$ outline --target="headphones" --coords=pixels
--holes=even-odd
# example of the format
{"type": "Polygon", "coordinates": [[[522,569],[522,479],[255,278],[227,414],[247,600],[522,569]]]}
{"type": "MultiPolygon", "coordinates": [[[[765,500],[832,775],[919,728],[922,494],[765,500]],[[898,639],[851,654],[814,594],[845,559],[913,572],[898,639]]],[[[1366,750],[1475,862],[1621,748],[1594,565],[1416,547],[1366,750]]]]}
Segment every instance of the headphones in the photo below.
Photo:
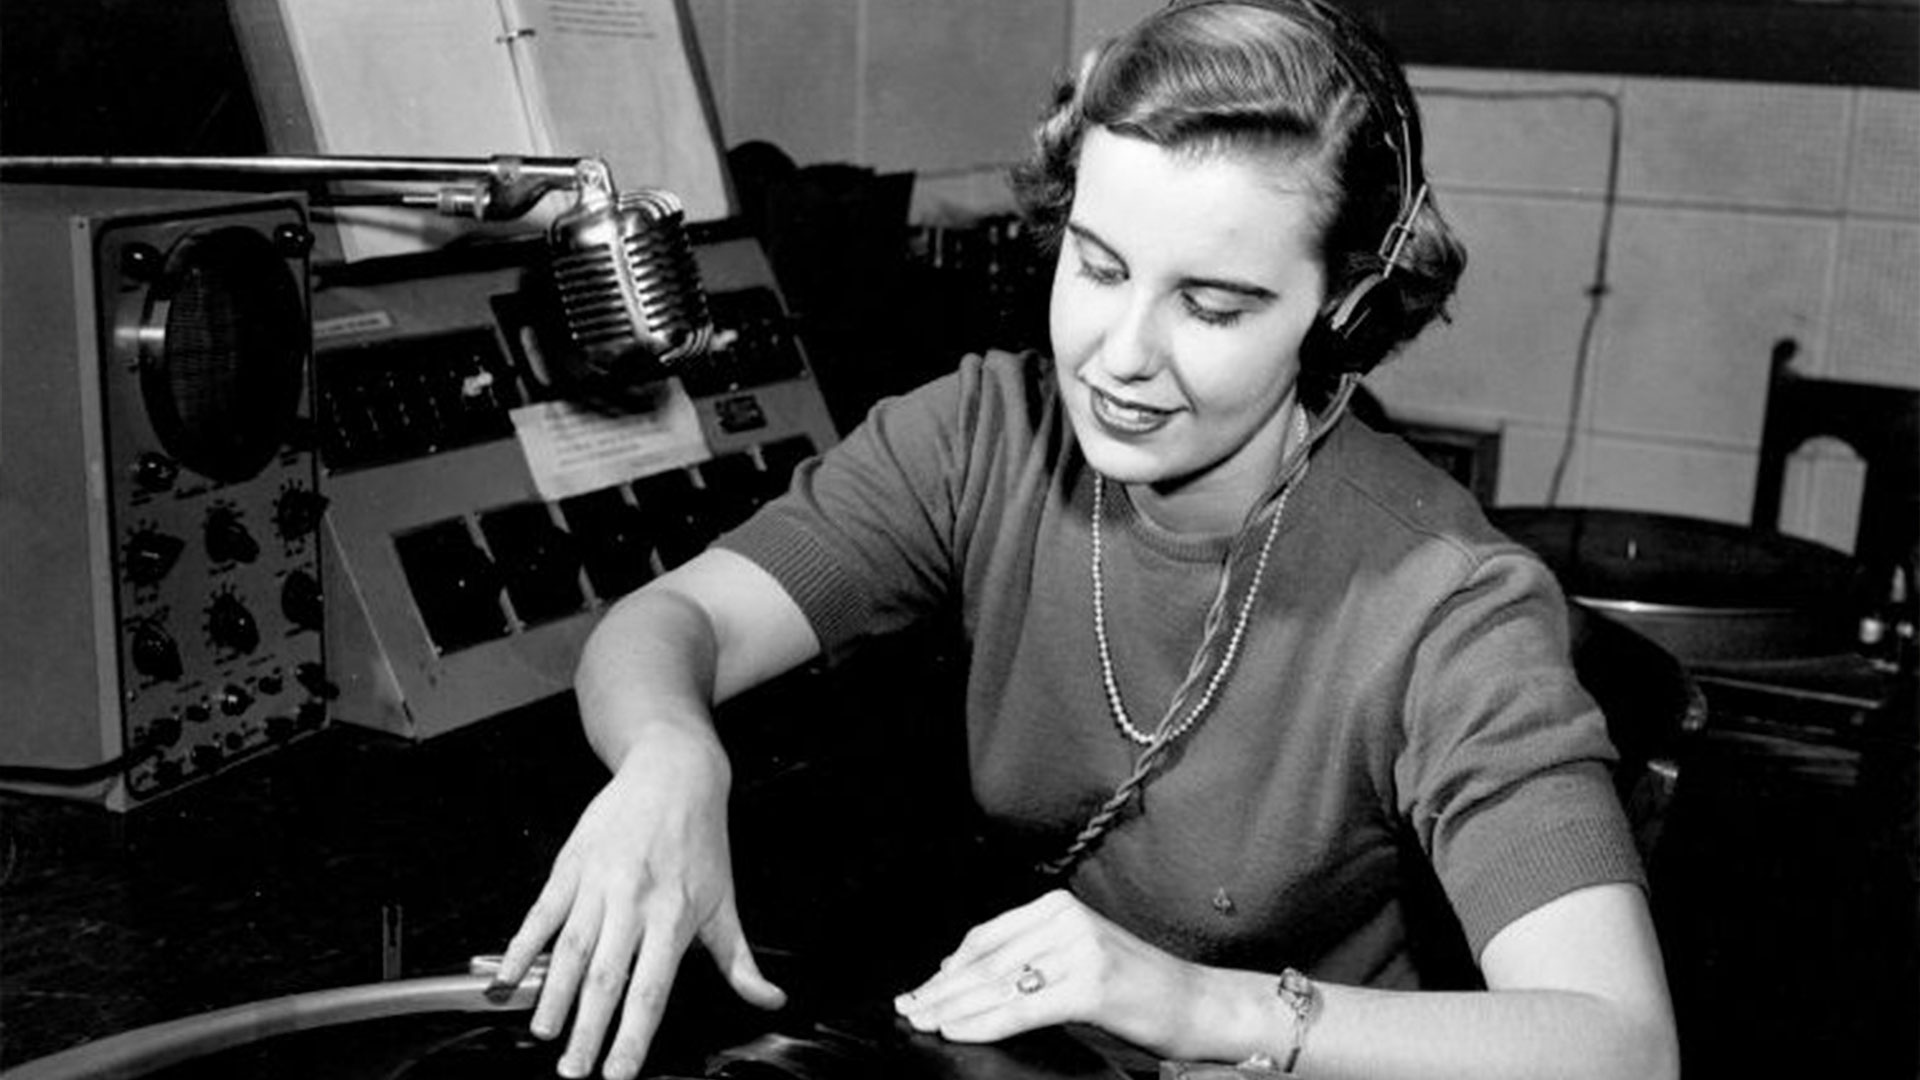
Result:
{"type": "Polygon", "coordinates": [[[1350,82],[1366,96],[1370,111],[1381,118],[1398,163],[1400,210],[1376,249],[1384,265],[1355,283],[1317,320],[1301,346],[1303,367],[1333,375],[1364,375],[1395,343],[1392,313],[1382,311],[1394,303],[1383,285],[1399,267],[1416,218],[1429,196],[1429,186],[1420,175],[1418,129],[1411,104],[1384,73],[1392,61],[1371,44],[1372,34],[1348,15],[1322,0],[1171,0],[1166,12],[1213,5],[1234,5],[1266,9],[1296,21],[1322,39],[1350,82]],[[1348,52],[1346,42],[1357,38],[1366,45],[1378,70],[1368,70],[1348,52]]]}

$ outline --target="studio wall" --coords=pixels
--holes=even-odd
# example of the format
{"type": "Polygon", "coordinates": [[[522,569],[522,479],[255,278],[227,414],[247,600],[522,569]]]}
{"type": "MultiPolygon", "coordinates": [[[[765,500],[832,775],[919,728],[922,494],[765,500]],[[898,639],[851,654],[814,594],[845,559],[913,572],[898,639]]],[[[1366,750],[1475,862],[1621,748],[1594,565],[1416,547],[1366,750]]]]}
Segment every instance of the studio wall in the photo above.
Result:
{"type": "MultiPolygon", "coordinates": [[[[1466,237],[1474,258],[1450,324],[1434,331],[1370,380],[1391,411],[1409,418],[1501,431],[1500,502],[1622,507],[1745,522],[1749,511],[1770,359],[1778,343],[1791,340],[1801,373],[1905,387],[1920,386],[1920,88],[1622,73],[1414,64],[1412,73],[1429,129],[1426,155],[1441,203],[1466,237]],[[1605,290],[1582,363],[1580,345],[1605,236],[1605,290]]],[[[1145,0],[693,0],[727,139],[771,139],[803,162],[840,160],[918,171],[915,215],[934,220],[1008,208],[1003,169],[1018,157],[1052,83],[1084,48],[1158,4],[1145,0]]],[[[1836,447],[1814,446],[1791,471],[1783,516],[1789,531],[1846,548],[1852,544],[1862,467],[1836,447]]],[[[1436,50],[1400,42],[1412,57],[1436,50]]]]}

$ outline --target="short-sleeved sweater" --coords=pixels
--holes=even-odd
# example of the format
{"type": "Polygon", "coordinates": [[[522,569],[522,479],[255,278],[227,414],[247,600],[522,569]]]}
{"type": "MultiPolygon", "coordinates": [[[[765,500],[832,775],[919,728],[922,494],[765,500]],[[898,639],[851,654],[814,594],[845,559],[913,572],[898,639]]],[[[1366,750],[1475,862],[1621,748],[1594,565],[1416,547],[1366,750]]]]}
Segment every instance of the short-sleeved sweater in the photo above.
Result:
{"type": "MultiPolygon", "coordinates": [[[[1343,419],[1318,446],[1287,504],[1238,658],[1212,703],[1123,819],[1071,873],[1070,888],[1086,903],[1152,943],[1197,962],[1271,970],[1290,964],[1332,981],[1401,988],[1439,983],[1421,937],[1438,924],[1475,955],[1498,929],[1548,900],[1592,883],[1645,880],[1611,781],[1605,722],[1569,667],[1565,604],[1548,569],[1489,526],[1471,496],[1399,440],[1343,419]]],[[[719,542],[765,567],[802,607],[830,658],[936,612],[957,613],[969,648],[966,704],[972,792],[989,819],[1035,851],[1056,856],[1130,772],[1140,749],[1121,735],[1108,709],[1094,635],[1089,531],[1094,475],[1077,449],[1046,357],[995,353],[966,359],[954,373],[878,406],[841,444],[799,469],[789,491],[719,542]]],[[[1232,536],[1175,535],[1153,525],[1110,483],[1102,534],[1106,616],[1119,689],[1136,725],[1152,728],[1190,665],[1232,536]]],[[[1250,565],[1238,566],[1230,605],[1237,613],[1250,565]]]]}

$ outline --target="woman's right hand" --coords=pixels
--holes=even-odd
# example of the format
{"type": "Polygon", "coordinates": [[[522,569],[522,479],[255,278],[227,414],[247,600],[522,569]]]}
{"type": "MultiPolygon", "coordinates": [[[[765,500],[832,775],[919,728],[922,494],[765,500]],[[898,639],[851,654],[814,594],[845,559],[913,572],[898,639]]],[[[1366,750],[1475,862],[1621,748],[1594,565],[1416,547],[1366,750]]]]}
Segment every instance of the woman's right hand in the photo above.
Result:
{"type": "Polygon", "coordinates": [[[561,1031],[570,1008],[574,1011],[572,1030],[558,1068],[563,1077],[586,1076],[598,1055],[617,1004],[620,1018],[602,1072],[611,1080],[635,1076],[653,1038],[681,957],[697,936],[740,997],[762,1008],[779,1008],[786,995],[761,974],[749,949],[736,909],[725,811],[731,776],[725,754],[714,738],[683,732],[661,732],[626,754],[615,774],[584,811],[554,863],[547,882],[505,952],[498,980],[517,985],[547,941],[553,940],[550,963],[531,1025],[537,1037],[553,1038],[561,1031]]]}

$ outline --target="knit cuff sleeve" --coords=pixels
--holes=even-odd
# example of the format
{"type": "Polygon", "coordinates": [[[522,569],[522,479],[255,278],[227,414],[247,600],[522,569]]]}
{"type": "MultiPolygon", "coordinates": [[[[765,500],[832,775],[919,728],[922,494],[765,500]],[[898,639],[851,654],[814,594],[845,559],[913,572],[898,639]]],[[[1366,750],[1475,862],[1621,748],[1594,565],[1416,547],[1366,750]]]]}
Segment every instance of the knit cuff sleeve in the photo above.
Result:
{"type": "Polygon", "coordinates": [[[828,660],[837,659],[846,645],[861,633],[865,619],[864,587],[847,573],[830,548],[811,532],[794,527],[777,512],[759,514],[717,540],[714,546],[728,549],[756,563],[774,577],[804,612],[828,660]]]}
{"type": "Polygon", "coordinates": [[[1598,884],[1629,883],[1646,890],[1647,878],[1622,815],[1601,813],[1564,817],[1517,837],[1450,882],[1447,888],[1473,954],[1477,958],[1490,939],[1513,920],[1567,893],[1598,884]]]}

